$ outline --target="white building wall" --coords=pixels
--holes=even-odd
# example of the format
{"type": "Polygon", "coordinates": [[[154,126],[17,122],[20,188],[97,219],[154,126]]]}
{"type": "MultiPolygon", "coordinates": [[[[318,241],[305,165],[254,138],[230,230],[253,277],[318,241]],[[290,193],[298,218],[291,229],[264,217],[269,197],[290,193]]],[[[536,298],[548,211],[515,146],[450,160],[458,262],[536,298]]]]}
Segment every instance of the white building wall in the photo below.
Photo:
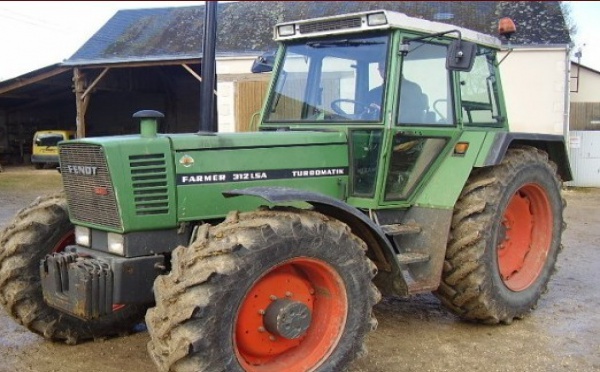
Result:
{"type": "MultiPolygon", "coordinates": [[[[507,115],[511,132],[522,132],[566,135],[568,131],[569,68],[568,49],[566,45],[557,47],[519,47],[514,49],[500,65],[501,80],[504,90],[504,95],[507,107],[507,115]]],[[[507,52],[500,52],[499,60],[505,56],[507,52]]]]}
{"type": "MultiPolygon", "coordinates": [[[[222,81],[217,83],[217,94],[218,132],[236,132],[235,102],[235,83],[232,81],[222,81]]],[[[256,56],[242,57],[220,58],[216,60],[216,73],[221,76],[230,74],[235,75],[251,73],[251,68],[256,56]]]]}
{"type": "MultiPolygon", "coordinates": [[[[567,183],[568,186],[583,187],[600,187],[600,130],[588,130],[586,131],[571,131],[569,137],[569,147],[570,161],[573,174],[573,181],[567,183]]],[[[575,64],[571,64],[571,102],[588,103],[596,103],[600,102],[600,72],[575,64]]],[[[596,119],[592,117],[592,123],[598,124],[596,119]]]]}
{"type": "Polygon", "coordinates": [[[232,57],[221,57],[217,58],[216,63],[216,71],[217,75],[228,74],[244,74],[251,73],[251,68],[254,61],[258,55],[256,56],[232,57]]]}
{"type": "Polygon", "coordinates": [[[235,132],[236,127],[235,108],[235,99],[234,82],[219,82],[217,85],[217,94],[218,128],[218,132],[235,132]]]}
{"type": "Polygon", "coordinates": [[[571,102],[600,102],[600,72],[588,68],[583,66],[579,66],[576,64],[571,64],[570,94],[571,102]]]}

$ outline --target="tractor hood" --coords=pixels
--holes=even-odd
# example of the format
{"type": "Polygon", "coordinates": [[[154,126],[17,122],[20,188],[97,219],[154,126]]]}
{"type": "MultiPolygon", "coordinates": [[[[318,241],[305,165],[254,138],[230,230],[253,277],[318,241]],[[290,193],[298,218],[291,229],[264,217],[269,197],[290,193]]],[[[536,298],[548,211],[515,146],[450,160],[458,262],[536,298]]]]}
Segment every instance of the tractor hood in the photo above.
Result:
{"type": "Polygon", "coordinates": [[[251,210],[265,202],[252,197],[224,198],[223,193],[230,190],[259,186],[282,186],[317,192],[341,199],[345,198],[348,175],[348,146],[345,134],[340,132],[298,131],[278,132],[169,134],[94,137],[61,142],[59,146],[62,177],[72,220],[78,224],[118,232],[173,228],[182,222],[223,218],[230,210],[251,210]]]}

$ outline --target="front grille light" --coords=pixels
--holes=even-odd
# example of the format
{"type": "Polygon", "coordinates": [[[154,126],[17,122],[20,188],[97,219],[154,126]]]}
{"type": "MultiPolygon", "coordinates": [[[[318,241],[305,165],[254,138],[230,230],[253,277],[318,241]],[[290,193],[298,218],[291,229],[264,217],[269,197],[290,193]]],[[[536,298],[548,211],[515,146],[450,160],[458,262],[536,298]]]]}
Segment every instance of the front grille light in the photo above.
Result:
{"type": "Polygon", "coordinates": [[[286,25],[278,26],[278,35],[281,36],[285,37],[286,36],[293,36],[295,33],[295,24],[290,24],[286,25]]]}
{"type": "Polygon", "coordinates": [[[388,23],[386,16],[382,11],[381,13],[368,14],[367,19],[367,24],[370,26],[377,26],[384,25],[388,23]]]}

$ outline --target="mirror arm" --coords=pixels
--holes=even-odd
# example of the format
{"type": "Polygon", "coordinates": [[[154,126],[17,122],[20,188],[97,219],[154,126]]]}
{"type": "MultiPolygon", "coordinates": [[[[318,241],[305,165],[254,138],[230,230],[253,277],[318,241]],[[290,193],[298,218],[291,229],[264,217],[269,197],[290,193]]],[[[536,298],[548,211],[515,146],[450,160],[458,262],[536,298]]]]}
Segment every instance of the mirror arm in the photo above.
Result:
{"type": "MultiPolygon", "coordinates": [[[[458,38],[459,44],[462,40],[462,36],[460,30],[456,29],[452,30],[416,37],[403,39],[402,43],[400,47],[400,52],[404,57],[409,51],[409,46],[410,42],[417,41],[425,39],[437,37],[444,36],[451,33],[458,33],[458,38]]],[[[456,57],[459,58],[461,57],[456,57]]]]}
{"type": "Polygon", "coordinates": [[[496,66],[500,66],[501,63],[512,53],[513,49],[512,47],[509,47],[509,49],[507,49],[507,54],[505,54],[501,60],[497,62],[496,66]]]}

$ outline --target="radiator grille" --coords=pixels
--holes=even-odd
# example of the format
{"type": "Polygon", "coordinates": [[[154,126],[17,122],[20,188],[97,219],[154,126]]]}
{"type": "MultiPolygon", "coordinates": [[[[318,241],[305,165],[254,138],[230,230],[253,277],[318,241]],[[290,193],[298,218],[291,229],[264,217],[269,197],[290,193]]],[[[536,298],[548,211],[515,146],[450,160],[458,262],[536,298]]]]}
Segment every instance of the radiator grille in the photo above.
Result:
{"type": "Polygon", "coordinates": [[[300,24],[299,27],[300,33],[305,34],[319,32],[323,32],[342,29],[357,28],[361,28],[361,17],[354,17],[356,18],[351,18],[317,22],[304,24],[300,24]]]}
{"type": "Polygon", "coordinates": [[[167,176],[165,154],[151,154],[149,155],[135,155],[129,157],[129,162],[131,173],[131,183],[133,187],[135,208],[136,215],[148,215],[167,214],[169,206],[167,176]]]}
{"type": "Polygon", "coordinates": [[[107,166],[106,159],[101,146],[86,144],[70,144],[60,146],[60,160],[62,177],[71,216],[77,220],[84,222],[107,226],[112,228],[121,229],[122,227],[113,186],[107,166]]]}

